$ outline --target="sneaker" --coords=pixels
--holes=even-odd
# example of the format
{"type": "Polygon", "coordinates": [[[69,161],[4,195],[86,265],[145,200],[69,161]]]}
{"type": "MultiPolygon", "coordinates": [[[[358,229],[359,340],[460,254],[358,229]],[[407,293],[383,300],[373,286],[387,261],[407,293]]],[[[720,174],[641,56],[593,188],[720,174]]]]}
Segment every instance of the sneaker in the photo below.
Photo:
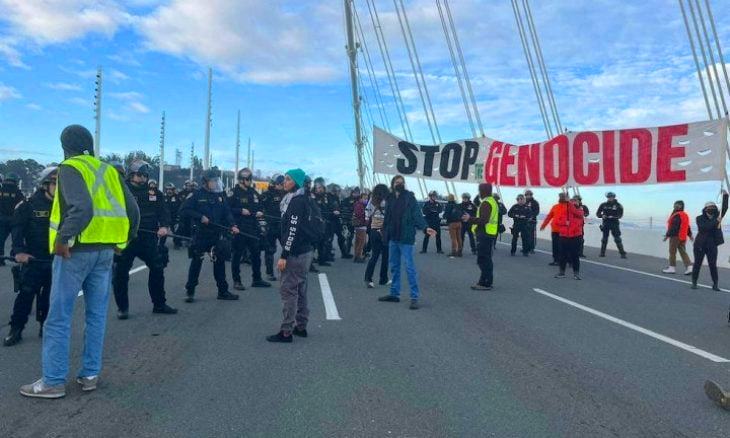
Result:
{"type": "Polygon", "coordinates": [[[573,278],[576,280],[582,280],[582,279],[578,273],[574,273],[573,278]]]}
{"type": "Polygon", "coordinates": [[[267,342],[278,343],[292,343],[294,337],[290,334],[287,336],[281,331],[277,333],[277,334],[266,337],[267,342]]]}
{"type": "Polygon", "coordinates": [[[437,250],[437,254],[443,254],[445,253],[441,250],[437,250]]]}
{"type": "Polygon", "coordinates": [[[225,291],[227,292],[220,293],[218,294],[217,299],[222,300],[237,300],[239,299],[239,295],[230,293],[231,292],[225,291]]]}
{"type": "Polygon", "coordinates": [[[416,300],[411,300],[409,307],[410,310],[415,310],[419,309],[418,301],[416,300]]]}
{"type": "Polygon", "coordinates": [[[273,275],[269,275],[267,279],[268,281],[272,282],[277,281],[277,277],[273,275]]]}
{"type": "Polygon", "coordinates": [[[421,253],[419,254],[424,254],[428,252],[424,250],[423,250],[419,252],[421,253]]]}
{"type": "Polygon", "coordinates": [[[22,339],[22,329],[15,328],[11,327],[9,334],[5,337],[3,341],[3,345],[7,347],[15,345],[19,343],[22,339]]]}
{"type": "Polygon", "coordinates": [[[194,296],[194,291],[190,290],[187,290],[186,293],[185,303],[192,303],[195,301],[194,296]]]}
{"type": "Polygon", "coordinates": [[[253,280],[251,287],[258,288],[267,288],[271,287],[271,284],[269,282],[261,280],[255,280],[254,282],[253,280]]]}
{"type": "Polygon", "coordinates": [[[178,310],[166,304],[162,304],[164,305],[153,307],[153,313],[158,314],[177,314],[178,310]]]}
{"type": "Polygon", "coordinates": [[[96,389],[98,384],[99,376],[89,376],[87,377],[77,377],[76,382],[81,385],[82,385],[81,390],[87,392],[92,391],[96,389]]]}
{"type": "Polygon", "coordinates": [[[730,410],[730,398],[718,384],[712,381],[706,381],[704,387],[705,392],[708,398],[718,405],[720,407],[726,410],[730,410]]]}
{"type": "Polygon", "coordinates": [[[555,275],[554,278],[559,279],[565,278],[566,277],[565,273],[559,273],[555,275]]]}
{"type": "Polygon", "coordinates": [[[470,287],[473,290],[491,290],[492,288],[493,287],[479,284],[475,284],[470,287]]]}
{"type": "Polygon", "coordinates": [[[718,285],[717,283],[714,283],[712,287],[713,292],[714,291],[719,291],[717,292],[721,291],[721,290],[718,285]]]}
{"type": "Polygon", "coordinates": [[[378,298],[378,301],[385,302],[400,302],[400,298],[396,296],[392,295],[389,294],[378,298]]]}
{"type": "Polygon", "coordinates": [[[20,391],[21,394],[28,397],[52,399],[61,398],[66,395],[65,389],[65,385],[51,386],[46,385],[41,378],[35,382],[30,384],[21,386],[20,391]]]}
{"type": "Polygon", "coordinates": [[[233,284],[233,289],[241,291],[246,290],[245,286],[243,285],[241,281],[234,281],[233,284]]]}
{"type": "Polygon", "coordinates": [[[693,268],[694,267],[691,266],[687,267],[684,273],[684,275],[691,275],[692,273],[693,268]]]}
{"type": "Polygon", "coordinates": [[[675,267],[671,266],[669,266],[661,270],[662,273],[671,274],[675,274],[676,272],[676,271],[675,267]]]}
{"type": "Polygon", "coordinates": [[[128,310],[118,310],[117,314],[117,318],[120,320],[126,320],[130,317],[129,316],[128,310]]]}
{"type": "Polygon", "coordinates": [[[367,282],[367,288],[370,289],[374,288],[374,283],[372,281],[368,281],[370,282],[367,282]]]}
{"type": "Polygon", "coordinates": [[[299,327],[295,327],[293,330],[292,334],[297,336],[305,338],[308,337],[308,333],[306,329],[299,329],[299,327]]]}
{"type": "Polygon", "coordinates": [[[601,253],[600,252],[599,257],[606,257],[605,253],[601,253]]]}
{"type": "Polygon", "coordinates": [[[623,253],[620,255],[621,259],[627,259],[627,253],[623,253]]]}
{"type": "Polygon", "coordinates": [[[310,264],[309,272],[312,273],[319,273],[320,271],[312,264],[311,266],[310,264]]]}
{"type": "Polygon", "coordinates": [[[695,290],[699,288],[698,287],[696,283],[692,283],[691,288],[691,289],[695,290]]]}

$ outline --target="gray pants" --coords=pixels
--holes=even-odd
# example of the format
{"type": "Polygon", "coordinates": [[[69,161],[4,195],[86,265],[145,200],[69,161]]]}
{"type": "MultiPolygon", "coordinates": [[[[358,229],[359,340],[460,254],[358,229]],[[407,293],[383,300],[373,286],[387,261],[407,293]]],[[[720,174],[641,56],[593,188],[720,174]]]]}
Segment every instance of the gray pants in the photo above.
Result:
{"type": "Polygon", "coordinates": [[[304,254],[288,257],[286,267],[281,275],[281,286],[280,291],[283,307],[283,320],[280,331],[291,334],[296,320],[296,326],[302,329],[306,329],[309,313],[307,298],[307,279],[308,271],[312,261],[313,254],[311,251],[304,254]]]}

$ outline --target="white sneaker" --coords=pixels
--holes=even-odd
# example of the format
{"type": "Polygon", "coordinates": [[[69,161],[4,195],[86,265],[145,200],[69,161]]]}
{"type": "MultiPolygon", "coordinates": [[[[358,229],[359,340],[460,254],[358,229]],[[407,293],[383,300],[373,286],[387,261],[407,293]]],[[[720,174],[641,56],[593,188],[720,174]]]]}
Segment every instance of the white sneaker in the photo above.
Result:
{"type": "Polygon", "coordinates": [[[23,385],[20,389],[21,394],[27,397],[41,398],[52,399],[61,398],[66,395],[65,389],[65,385],[49,386],[44,383],[42,379],[40,379],[35,382],[27,385],[23,385]]]}
{"type": "Polygon", "coordinates": [[[371,289],[374,288],[374,283],[372,282],[368,282],[367,284],[367,288],[371,289]]]}
{"type": "Polygon", "coordinates": [[[663,273],[672,274],[676,273],[676,271],[675,267],[671,266],[669,266],[663,269],[662,270],[663,273]]]}
{"type": "Polygon", "coordinates": [[[685,275],[691,275],[692,273],[693,268],[692,266],[688,266],[685,271],[684,274],[685,275]]]}

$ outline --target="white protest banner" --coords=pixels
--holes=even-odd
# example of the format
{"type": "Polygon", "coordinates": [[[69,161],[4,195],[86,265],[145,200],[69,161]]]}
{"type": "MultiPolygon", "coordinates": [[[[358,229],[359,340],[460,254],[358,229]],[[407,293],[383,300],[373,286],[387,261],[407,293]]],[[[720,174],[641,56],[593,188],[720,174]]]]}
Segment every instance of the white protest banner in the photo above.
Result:
{"type": "Polygon", "coordinates": [[[715,120],[658,127],[576,132],[565,133],[543,142],[524,145],[516,145],[486,137],[451,142],[439,145],[415,145],[374,126],[374,172],[461,182],[488,182],[505,187],[550,187],[640,184],[656,184],[722,180],[725,176],[727,137],[727,119],[715,120]]]}

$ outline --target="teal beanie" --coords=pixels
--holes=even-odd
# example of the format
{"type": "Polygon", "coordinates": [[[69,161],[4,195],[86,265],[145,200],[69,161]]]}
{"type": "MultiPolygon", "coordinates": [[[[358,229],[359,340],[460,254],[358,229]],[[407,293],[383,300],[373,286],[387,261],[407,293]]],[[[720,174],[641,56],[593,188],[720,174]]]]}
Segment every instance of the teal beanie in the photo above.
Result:
{"type": "Polygon", "coordinates": [[[297,169],[292,169],[286,172],[286,176],[287,175],[296,183],[299,188],[303,187],[305,179],[306,176],[304,171],[299,168],[295,168],[297,169]]]}

